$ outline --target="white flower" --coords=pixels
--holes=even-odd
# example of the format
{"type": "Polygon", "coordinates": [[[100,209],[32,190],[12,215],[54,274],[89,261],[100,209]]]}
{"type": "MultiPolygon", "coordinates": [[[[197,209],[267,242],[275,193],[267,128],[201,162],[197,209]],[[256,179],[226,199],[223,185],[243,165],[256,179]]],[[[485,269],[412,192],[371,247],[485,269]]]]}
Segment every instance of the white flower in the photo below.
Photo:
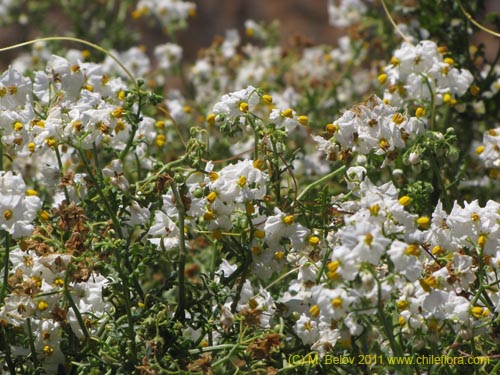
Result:
{"type": "Polygon", "coordinates": [[[367,8],[365,4],[362,0],[329,0],[328,5],[329,21],[332,26],[344,28],[356,23],[360,22],[362,15],[366,12],[367,8]]]}
{"type": "Polygon", "coordinates": [[[337,321],[344,317],[349,311],[350,306],[355,302],[355,297],[349,296],[345,290],[341,288],[330,289],[323,285],[316,285],[311,290],[313,300],[315,300],[320,312],[320,319],[323,321],[328,322],[332,319],[337,320],[337,321]]]}
{"type": "Polygon", "coordinates": [[[175,248],[179,245],[179,236],[180,232],[177,226],[164,212],[160,211],[155,211],[155,219],[153,224],[150,228],[148,232],[148,236],[155,236],[152,238],[148,238],[148,241],[157,246],[159,251],[161,249],[169,250],[175,248]]]}
{"type": "Polygon", "coordinates": [[[306,239],[310,232],[310,230],[298,223],[295,223],[293,215],[287,215],[279,210],[278,208],[275,208],[275,215],[268,217],[264,225],[265,237],[265,241],[270,248],[271,249],[281,249],[280,242],[283,239],[289,239],[291,242],[292,248],[296,250],[300,250],[304,248],[306,244],[306,239]]]}
{"type": "Polygon", "coordinates": [[[256,104],[258,104],[260,99],[256,88],[252,86],[248,86],[247,88],[234,92],[223,95],[220,101],[215,104],[213,108],[213,112],[215,115],[222,116],[227,120],[236,118],[243,115],[247,111],[252,112],[256,104]],[[243,103],[245,103],[249,106],[245,108],[243,103]]]}
{"type": "Polygon", "coordinates": [[[294,329],[295,332],[305,345],[309,345],[314,343],[319,339],[319,335],[318,324],[315,320],[313,320],[305,314],[301,314],[300,318],[295,322],[294,329]]]}
{"type": "Polygon", "coordinates": [[[158,62],[158,66],[162,69],[166,70],[170,70],[179,64],[182,58],[183,51],[182,47],[176,44],[172,43],[168,43],[164,44],[155,46],[154,54],[158,62]]]}
{"type": "Polygon", "coordinates": [[[422,251],[417,244],[408,244],[397,240],[392,242],[390,249],[386,252],[389,255],[394,266],[394,271],[399,274],[406,277],[407,280],[411,282],[415,281],[422,275],[423,266],[421,259],[422,251]]]}
{"type": "Polygon", "coordinates": [[[38,211],[43,204],[35,191],[27,189],[23,179],[20,175],[16,175],[11,172],[0,171],[0,228],[7,231],[15,238],[23,237],[29,235],[33,229],[31,222],[35,219],[38,211]]]}

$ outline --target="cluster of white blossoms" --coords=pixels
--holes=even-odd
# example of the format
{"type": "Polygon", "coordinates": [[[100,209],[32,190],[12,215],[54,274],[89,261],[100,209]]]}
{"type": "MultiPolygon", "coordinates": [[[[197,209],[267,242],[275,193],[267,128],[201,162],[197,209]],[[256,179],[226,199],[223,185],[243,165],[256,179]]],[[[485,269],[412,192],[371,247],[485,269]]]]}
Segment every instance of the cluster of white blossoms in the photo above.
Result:
{"type": "Polygon", "coordinates": [[[369,5],[365,4],[372,1],[370,0],[328,0],[328,5],[329,23],[333,26],[341,28],[348,27],[361,21],[363,16],[367,11],[369,5]]]}
{"type": "Polygon", "coordinates": [[[22,357],[27,358],[28,354],[36,355],[36,360],[48,373],[57,373],[59,366],[65,366],[66,359],[61,348],[62,343],[63,331],[69,327],[77,337],[82,338],[86,335],[93,334],[100,328],[105,314],[111,309],[111,304],[103,300],[102,291],[109,282],[102,276],[92,272],[87,280],[73,281],[68,282],[67,274],[72,255],[65,253],[54,253],[40,254],[35,250],[24,250],[17,248],[10,252],[10,261],[12,266],[9,272],[9,285],[12,290],[6,297],[0,312],[0,326],[4,327],[8,325],[17,327],[32,337],[35,353],[29,350],[26,343],[20,342],[10,343],[13,357],[22,357]]]}
{"type": "MultiPolygon", "coordinates": [[[[338,230],[329,232],[326,241],[329,246],[322,245],[322,258],[327,255],[327,264],[306,257],[298,260],[299,276],[279,301],[287,306],[288,312],[298,314],[294,329],[303,342],[324,355],[338,342],[345,344],[352,336],[359,335],[364,329],[360,322],[377,313],[378,306],[391,303],[397,306],[401,333],[415,335],[417,344],[425,341],[424,336],[436,341],[447,332],[458,332],[467,338],[490,318],[490,311],[478,300],[472,299],[479,262],[487,262],[487,284],[498,282],[496,271],[499,267],[500,251],[499,229],[500,203],[489,201],[483,208],[476,202],[466,203],[463,208],[456,203],[449,215],[438,204],[431,218],[410,213],[411,197],[405,196],[399,197],[393,183],[375,187],[365,176],[361,166],[347,172],[352,178],[350,183],[360,200],[343,201],[338,208],[343,213],[343,224],[338,230]]],[[[500,296],[495,288],[486,292],[496,306],[500,296]]]]}
{"type": "Polygon", "coordinates": [[[9,171],[8,172],[0,171],[0,228],[6,231],[14,238],[20,238],[29,235],[33,229],[32,221],[37,217],[38,213],[42,206],[42,202],[38,196],[37,191],[27,188],[21,175],[17,175],[9,171]]]}
{"type": "Polygon", "coordinates": [[[235,130],[242,130],[251,125],[256,132],[256,127],[262,128],[267,127],[268,129],[275,128],[290,134],[298,134],[302,136],[306,135],[306,128],[309,121],[308,117],[304,115],[300,115],[295,111],[287,106],[286,100],[280,99],[277,104],[271,95],[264,94],[259,90],[252,86],[248,86],[247,88],[234,92],[223,95],[217,103],[213,107],[212,113],[207,116],[207,121],[212,124],[225,125],[229,125],[235,130]]]}
{"type": "Polygon", "coordinates": [[[399,112],[398,108],[387,105],[379,97],[373,96],[366,101],[357,105],[344,113],[341,117],[332,123],[327,125],[326,129],[330,136],[329,140],[319,136],[313,136],[320,150],[326,153],[329,160],[342,159],[354,152],[364,155],[372,153],[376,155],[385,155],[387,162],[394,158],[396,150],[405,147],[408,140],[414,139],[426,130],[426,120],[419,115],[411,117],[399,112]]]}
{"type": "Polygon", "coordinates": [[[70,144],[78,143],[85,148],[91,148],[94,144],[99,145],[103,140],[108,141],[118,149],[123,148],[131,127],[124,119],[123,103],[125,86],[119,78],[109,79],[102,71],[102,65],[90,63],[71,64],[66,58],[54,56],[48,63],[45,71],[35,71],[33,80],[21,75],[11,68],[2,75],[0,88],[2,109],[0,113],[0,126],[2,130],[2,141],[9,154],[22,156],[31,155],[39,155],[63,142],[70,144]]]}
{"type": "Polygon", "coordinates": [[[488,168],[500,169],[500,128],[493,128],[495,129],[490,129],[483,134],[482,144],[476,147],[475,151],[479,158],[484,164],[488,168]]]}
{"type": "Polygon", "coordinates": [[[196,3],[180,0],[140,0],[137,4],[136,9],[132,15],[135,19],[144,16],[153,15],[161,24],[166,31],[173,27],[174,29],[187,20],[191,16],[195,15],[196,11],[196,3]]]}
{"type": "Polygon", "coordinates": [[[395,51],[389,65],[384,68],[382,73],[378,78],[379,82],[387,85],[384,94],[384,100],[396,106],[402,106],[406,98],[418,102],[434,102],[437,106],[443,103],[454,106],[457,102],[457,98],[465,94],[473,81],[473,75],[466,69],[458,69],[452,57],[445,57],[447,50],[437,46],[435,42],[426,39],[414,46],[406,42],[402,44],[401,48],[395,51]]]}

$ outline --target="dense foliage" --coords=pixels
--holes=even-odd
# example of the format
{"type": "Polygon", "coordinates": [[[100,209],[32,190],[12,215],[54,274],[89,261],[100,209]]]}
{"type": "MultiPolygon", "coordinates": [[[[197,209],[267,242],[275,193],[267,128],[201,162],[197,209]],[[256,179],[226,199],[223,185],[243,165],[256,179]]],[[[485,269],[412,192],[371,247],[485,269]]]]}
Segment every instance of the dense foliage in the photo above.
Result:
{"type": "Polygon", "coordinates": [[[394,374],[497,374],[500,363],[496,354],[500,335],[500,126],[499,121],[500,51],[481,41],[485,34],[497,36],[498,14],[483,16],[485,2],[411,1],[329,0],[330,25],[345,31],[332,45],[318,45],[299,35],[280,45],[279,25],[247,20],[240,31],[230,30],[199,53],[195,61],[186,61],[174,35],[196,17],[196,4],[179,0],[20,2],[2,0],[0,6],[4,28],[15,23],[39,25],[40,38],[29,42],[0,77],[0,236],[1,240],[0,305],[0,358],[4,374],[304,374],[394,374]],[[169,41],[148,52],[138,46],[142,32],[122,32],[132,22],[162,29],[169,41]],[[60,12],[71,22],[66,37],[52,37],[40,16],[46,12],[60,12]]]}

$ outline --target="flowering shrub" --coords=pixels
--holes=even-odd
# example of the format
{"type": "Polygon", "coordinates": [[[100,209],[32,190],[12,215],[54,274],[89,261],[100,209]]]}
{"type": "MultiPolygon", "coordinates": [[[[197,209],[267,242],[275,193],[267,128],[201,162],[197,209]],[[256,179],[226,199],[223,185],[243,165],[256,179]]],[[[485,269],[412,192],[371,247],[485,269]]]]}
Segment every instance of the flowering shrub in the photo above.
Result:
{"type": "MultiPolygon", "coordinates": [[[[489,46],[471,43],[476,27],[498,35],[474,17],[483,2],[464,8],[461,2],[403,2],[390,9],[383,0],[380,7],[368,0],[328,1],[331,27],[350,28],[335,46],[314,44],[298,36],[287,46],[279,45],[278,25],[246,20],[244,36],[231,29],[191,62],[183,60],[183,47],[175,42],[175,33],[197,14],[194,2],[141,0],[117,4],[118,18],[103,12],[111,33],[99,46],[87,41],[100,29],[75,27],[76,37],[47,37],[31,42],[32,50],[19,55],[0,77],[0,235],[2,247],[0,281],[0,363],[5,374],[137,374],[200,373],[204,374],[351,373],[469,373],[495,374],[500,366],[496,353],[499,335],[500,201],[499,53],[488,54],[489,46]],[[114,33],[124,24],[143,20],[159,26],[171,38],[149,53],[134,44],[137,36],[114,33]],[[415,359],[439,357],[461,359],[461,365],[415,359]],[[62,42],[79,42],[86,50],[64,48],[62,42]],[[354,360],[332,366],[331,357],[354,360]]],[[[31,19],[48,1],[33,6],[5,1],[0,7],[6,21],[31,19]]],[[[74,14],[68,1],[64,10],[74,14]]]]}

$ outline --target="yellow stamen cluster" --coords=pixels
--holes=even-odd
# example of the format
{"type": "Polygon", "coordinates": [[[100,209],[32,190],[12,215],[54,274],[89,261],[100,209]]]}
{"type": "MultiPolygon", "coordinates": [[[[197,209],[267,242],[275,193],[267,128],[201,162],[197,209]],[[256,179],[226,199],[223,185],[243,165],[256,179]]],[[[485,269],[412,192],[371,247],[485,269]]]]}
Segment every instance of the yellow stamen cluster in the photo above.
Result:
{"type": "Polygon", "coordinates": [[[432,275],[431,275],[427,277],[419,280],[419,282],[421,286],[426,292],[430,292],[430,290],[437,287],[438,285],[438,281],[436,277],[432,275]]]}
{"type": "Polygon", "coordinates": [[[490,313],[489,309],[485,307],[476,306],[471,309],[471,313],[475,318],[479,319],[484,317],[488,317],[490,314],[490,313]]]}
{"type": "Polygon", "coordinates": [[[274,253],[274,258],[278,261],[280,261],[284,259],[285,255],[286,254],[282,251],[278,251],[274,253]]]}
{"type": "Polygon", "coordinates": [[[156,142],[155,142],[158,147],[160,147],[164,146],[166,142],[166,138],[164,134],[159,134],[156,138],[156,142]]]}
{"type": "Polygon", "coordinates": [[[301,125],[306,126],[308,125],[308,117],[303,115],[302,116],[298,116],[297,121],[298,119],[298,121],[301,125]]]}
{"type": "Polygon", "coordinates": [[[292,215],[288,215],[283,218],[283,222],[288,225],[290,225],[294,223],[294,216],[292,215]]]}
{"type": "Polygon", "coordinates": [[[262,100],[264,103],[269,105],[272,104],[273,100],[272,96],[266,94],[262,96],[262,100]]]}
{"type": "Polygon", "coordinates": [[[281,113],[282,116],[284,117],[291,118],[293,117],[293,113],[292,109],[288,108],[284,110],[281,113]]]}
{"type": "Polygon", "coordinates": [[[380,84],[385,84],[388,78],[387,74],[383,73],[381,74],[377,77],[377,81],[378,80],[380,84]]]}
{"type": "Polygon", "coordinates": [[[249,110],[249,106],[247,102],[241,102],[239,106],[239,110],[244,113],[247,113],[249,110]]]}
{"type": "Polygon", "coordinates": [[[57,142],[53,137],[49,137],[45,139],[45,142],[48,147],[54,147],[57,143],[57,142]]]}
{"type": "Polygon", "coordinates": [[[325,126],[326,131],[332,134],[334,133],[338,130],[338,126],[332,123],[330,123],[325,126]]]}
{"type": "Polygon", "coordinates": [[[3,212],[3,218],[6,220],[10,220],[12,218],[13,214],[12,210],[8,209],[3,212]]]}
{"type": "Polygon", "coordinates": [[[237,184],[242,188],[246,185],[247,181],[247,177],[243,175],[239,177],[238,182],[237,184]]]}
{"type": "Polygon", "coordinates": [[[328,272],[328,276],[330,279],[334,279],[338,278],[338,274],[337,272],[338,268],[340,265],[339,261],[335,260],[336,261],[332,261],[327,264],[328,272]]]}
{"type": "Polygon", "coordinates": [[[218,176],[217,172],[212,171],[208,173],[208,176],[211,182],[212,182],[216,181],[219,177],[219,174],[218,176]]]}
{"type": "Polygon", "coordinates": [[[438,245],[437,245],[433,247],[431,251],[433,255],[438,256],[442,255],[446,253],[445,249],[438,245]]]}
{"type": "Polygon", "coordinates": [[[111,113],[112,116],[116,118],[120,118],[123,117],[124,113],[125,113],[125,109],[122,107],[116,107],[111,113]]]}
{"type": "Polygon", "coordinates": [[[320,309],[318,305],[315,304],[309,308],[309,313],[310,313],[312,317],[318,317],[320,313],[320,309]]]}
{"type": "Polygon", "coordinates": [[[425,108],[421,107],[418,107],[415,112],[415,116],[418,118],[420,118],[424,116],[425,116],[426,112],[425,108]]]}
{"type": "Polygon", "coordinates": [[[451,94],[447,93],[443,95],[443,102],[451,106],[452,106],[456,105],[457,101],[456,99],[451,96],[451,94]]]}
{"type": "Polygon", "coordinates": [[[54,350],[54,348],[53,347],[49,345],[45,345],[43,348],[43,351],[45,355],[49,355],[53,354],[54,350]]]}
{"type": "Polygon", "coordinates": [[[211,192],[207,195],[207,200],[209,203],[213,203],[215,200],[217,196],[217,193],[213,191],[211,192]]]}
{"type": "Polygon", "coordinates": [[[485,245],[487,240],[487,236],[483,234],[481,234],[478,239],[478,245],[482,248],[484,248],[485,245]]]}
{"type": "Polygon", "coordinates": [[[308,240],[309,244],[313,246],[317,246],[319,244],[320,240],[320,238],[316,236],[310,236],[308,240]]]}
{"type": "Polygon", "coordinates": [[[47,309],[49,305],[48,304],[47,302],[42,300],[38,302],[37,307],[39,311],[43,311],[47,309]]]}
{"type": "Polygon", "coordinates": [[[412,255],[416,257],[418,257],[420,254],[421,253],[418,245],[416,244],[410,244],[405,250],[405,254],[409,256],[412,255]]]}
{"type": "Polygon", "coordinates": [[[207,115],[206,120],[210,125],[214,125],[215,124],[216,116],[214,113],[209,113],[211,114],[207,115]]]}
{"type": "Polygon", "coordinates": [[[260,170],[263,168],[264,162],[262,160],[258,159],[257,159],[253,161],[253,167],[260,170]]]}
{"type": "Polygon", "coordinates": [[[263,239],[265,236],[265,232],[263,230],[257,229],[256,229],[253,234],[254,234],[254,237],[261,239],[263,239]]]}
{"type": "Polygon", "coordinates": [[[399,113],[395,113],[392,118],[392,120],[395,124],[400,125],[404,120],[405,119],[403,115],[399,113]]]}
{"type": "Polygon", "coordinates": [[[399,311],[403,311],[408,309],[409,305],[408,301],[404,300],[401,300],[396,303],[398,304],[396,304],[399,311]]]}
{"type": "Polygon", "coordinates": [[[50,213],[47,211],[43,210],[43,212],[42,210],[39,216],[42,221],[45,221],[50,219],[50,213]]]}
{"type": "Polygon", "coordinates": [[[390,143],[385,138],[381,138],[379,141],[379,146],[382,150],[386,151],[385,150],[389,149],[390,145],[390,143]]]}
{"type": "Polygon", "coordinates": [[[343,302],[342,298],[338,297],[331,299],[331,304],[334,309],[337,309],[342,307],[343,302]]]}
{"type": "Polygon", "coordinates": [[[427,229],[430,225],[430,220],[428,217],[424,216],[420,217],[416,220],[418,227],[421,229],[427,229]]]}
{"type": "Polygon", "coordinates": [[[369,211],[372,216],[378,216],[378,215],[380,211],[380,206],[379,204],[375,204],[369,207],[369,211]]]}

